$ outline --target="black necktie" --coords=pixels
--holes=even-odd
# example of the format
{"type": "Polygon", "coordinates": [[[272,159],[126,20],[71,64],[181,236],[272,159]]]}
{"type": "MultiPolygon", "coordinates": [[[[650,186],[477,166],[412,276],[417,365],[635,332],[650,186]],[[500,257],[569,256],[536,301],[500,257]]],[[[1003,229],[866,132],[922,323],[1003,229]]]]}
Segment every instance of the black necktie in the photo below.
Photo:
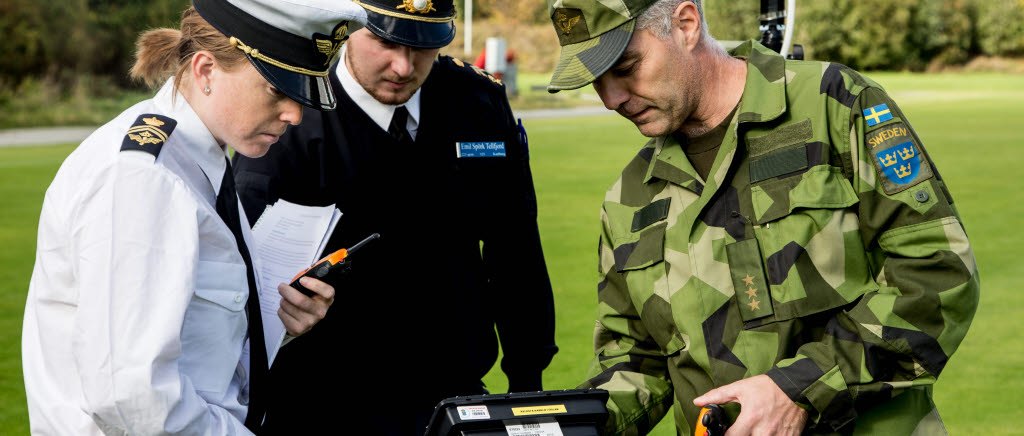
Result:
{"type": "Polygon", "coordinates": [[[406,127],[409,114],[405,106],[400,106],[396,108],[388,129],[388,133],[400,144],[412,144],[413,140],[406,127]]]}
{"type": "Polygon", "coordinates": [[[250,347],[249,407],[245,423],[246,427],[254,432],[259,429],[265,410],[264,402],[260,395],[268,370],[267,355],[257,288],[251,257],[242,233],[235,186],[230,163],[226,158],[226,167],[216,202],[216,207],[218,214],[231,230],[235,238],[237,247],[246,265],[249,294],[246,310],[248,315],[248,332],[250,347]]]}

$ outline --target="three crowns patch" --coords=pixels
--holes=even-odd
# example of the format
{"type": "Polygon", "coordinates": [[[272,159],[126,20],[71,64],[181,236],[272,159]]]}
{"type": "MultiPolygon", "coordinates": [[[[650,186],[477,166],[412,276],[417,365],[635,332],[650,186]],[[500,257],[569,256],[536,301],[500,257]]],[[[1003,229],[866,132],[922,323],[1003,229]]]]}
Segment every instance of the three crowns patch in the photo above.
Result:
{"type": "Polygon", "coordinates": [[[898,121],[880,127],[865,134],[865,141],[875,168],[886,194],[891,195],[902,191],[932,176],[932,171],[919,146],[914,140],[909,127],[898,121]]]}
{"type": "Polygon", "coordinates": [[[912,141],[908,141],[894,147],[876,152],[875,156],[879,163],[885,177],[896,184],[901,185],[907,184],[914,179],[920,170],[921,164],[919,156],[912,141]]]}
{"type": "Polygon", "coordinates": [[[166,116],[154,114],[141,114],[128,130],[122,142],[121,151],[134,150],[143,151],[151,154],[155,157],[159,155],[160,150],[176,126],[176,121],[166,116]]]}

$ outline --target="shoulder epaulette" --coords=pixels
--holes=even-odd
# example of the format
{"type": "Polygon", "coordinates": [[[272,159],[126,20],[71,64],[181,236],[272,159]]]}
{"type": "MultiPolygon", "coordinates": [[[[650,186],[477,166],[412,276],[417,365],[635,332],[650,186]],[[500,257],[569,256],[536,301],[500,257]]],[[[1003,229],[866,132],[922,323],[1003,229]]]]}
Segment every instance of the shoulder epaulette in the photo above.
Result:
{"type": "Polygon", "coordinates": [[[467,72],[471,71],[480,77],[488,79],[496,85],[501,86],[502,84],[501,80],[496,78],[484,70],[472,64],[468,64],[457,58],[446,56],[439,56],[439,62],[454,65],[456,70],[461,69],[465,70],[467,72]]]}
{"type": "Polygon", "coordinates": [[[141,114],[128,130],[122,142],[121,151],[132,150],[137,150],[152,154],[155,158],[158,156],[163,145],[171,134],[176,126],[176,121],[166,116],[154,114],[141,114]]]}

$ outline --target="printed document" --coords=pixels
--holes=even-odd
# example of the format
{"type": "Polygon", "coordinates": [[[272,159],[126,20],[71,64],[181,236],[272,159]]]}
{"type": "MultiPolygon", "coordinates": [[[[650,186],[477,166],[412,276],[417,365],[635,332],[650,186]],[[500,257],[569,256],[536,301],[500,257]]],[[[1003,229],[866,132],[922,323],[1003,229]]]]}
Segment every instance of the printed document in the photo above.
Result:
{"type": "Polygon", "coordinates": [[[254,257],[258,258],[260,289],[260,303],[269,364],[273,361],[286,333],[283,323],[278,315],[281,297],[277,288],[280,283],[290,283],[297,274],[313,265],[320,257],[342,213],[333,205],[320,207],[299,205],[279,199],[275,204],[268,206],[253,227],[252,234],[255,241],[254,257]]]}

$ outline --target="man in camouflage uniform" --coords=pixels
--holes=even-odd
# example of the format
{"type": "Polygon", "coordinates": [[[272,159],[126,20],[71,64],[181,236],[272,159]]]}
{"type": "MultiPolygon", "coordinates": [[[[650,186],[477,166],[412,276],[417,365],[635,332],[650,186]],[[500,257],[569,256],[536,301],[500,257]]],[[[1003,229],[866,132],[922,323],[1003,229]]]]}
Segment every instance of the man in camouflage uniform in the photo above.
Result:
{"type": "Polygon", "coordinates": [[[608,431],[645,434],[672,406],[678,432],[691,435],[701,405],[722,403],[734,434],[945,434],[932,398],[932,385],[966,333],[978,303],[979,279],[971,248],[948,189],[905,116],[879,85],[842,65],[788,60],[751,40],[727,54],[708,36],[698,0],[555,0],[550,12],[563,49],[548,90],[576,89],[592,82],[605,105],[634,122],[643,135],[651,137],[606,194],[601,215],[599,306],[595,336],[595,355],[584,386],[610,390],[608,431]]]}

